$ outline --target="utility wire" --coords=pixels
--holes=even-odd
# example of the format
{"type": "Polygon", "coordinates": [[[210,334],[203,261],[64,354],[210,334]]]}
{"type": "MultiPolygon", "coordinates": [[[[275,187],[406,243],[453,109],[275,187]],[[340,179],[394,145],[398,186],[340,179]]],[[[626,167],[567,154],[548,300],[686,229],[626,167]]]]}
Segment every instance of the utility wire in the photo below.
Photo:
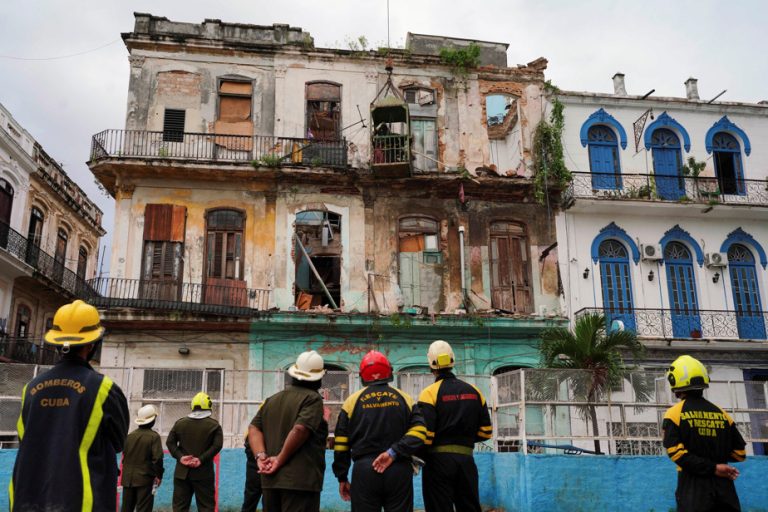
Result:
{"type": "Polygon", "coordinates": [[[120,38],[95,48],[76,53],[52,57],[32,58],[7,55],[0,54],[0,58],[8,59],[12,60],[29,61],[48,61],[64,59],[79,56],[93,52],[94,52],[112,45],[120,41],[120,38]]]}

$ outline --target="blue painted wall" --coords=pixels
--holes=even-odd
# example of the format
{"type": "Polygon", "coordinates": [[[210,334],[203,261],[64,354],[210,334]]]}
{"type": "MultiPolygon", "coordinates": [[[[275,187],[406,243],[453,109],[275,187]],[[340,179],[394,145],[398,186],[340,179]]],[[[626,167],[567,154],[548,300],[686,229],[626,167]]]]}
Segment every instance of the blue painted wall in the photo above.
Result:
{"type": "MultiPolygon", "coordinates": [[[[666,512],[674,509],[674,492],[676,481],[675,466],[665,457],[603,457],[552,455],[531,455],[479,453],[476,458],[480,474],[481,496],[484,506],[500,508],[505,511],[539,512],[545,510],[572,512],[604,510],[616,510],[666,512]]],[[[768,485],[763,481],[768,473],[768,457],[753,457],[737,466],[741,472],[737,487],[744,512],[768,512],[768,485]]],[[[220,500],[222,512],[239,510],[242,500],[245,460],[242,449],[223,450],[221,455],[220,500]]],[[[332,456],[329,451],[325,485],[321,500],[324,511],[349,511],[349,506],[338,498],[337,484],[330,471],[332,456]]],[[[8,501],[7,488],[16,454],[15,450],[0,450],[0,510],[6,510],[8,501]]],[[[167,479],[158,491],[155,510],[170,510],[174,461],[166,455],[167,479]]],[[[422,482],[418,478],[414,481],[417,509],[422,507],[420,487],[422,482]]]]}

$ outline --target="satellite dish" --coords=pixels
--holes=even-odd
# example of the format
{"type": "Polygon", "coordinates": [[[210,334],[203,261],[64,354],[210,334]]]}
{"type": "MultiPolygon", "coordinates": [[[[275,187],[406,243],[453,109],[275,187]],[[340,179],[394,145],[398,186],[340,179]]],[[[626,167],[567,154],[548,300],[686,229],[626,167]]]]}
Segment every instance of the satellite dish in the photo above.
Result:
{"type": "Polygon", "coordinates": [[[625,328],[624,322],[621,320],[616,319],[618,320],[613,320],[611,323],[611,331],[623,331],[625,328]]]}

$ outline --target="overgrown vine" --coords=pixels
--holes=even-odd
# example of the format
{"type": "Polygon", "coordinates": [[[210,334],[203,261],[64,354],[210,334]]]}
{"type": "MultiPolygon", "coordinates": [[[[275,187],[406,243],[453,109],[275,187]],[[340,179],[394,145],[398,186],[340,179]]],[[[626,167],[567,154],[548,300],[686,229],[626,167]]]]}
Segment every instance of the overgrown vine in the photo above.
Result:
{"type": "Polygon", "coordinates": [[[534,172],[534,192],[535,198],[539,203],[544,204],[547,193],[547,188],[551,186],[562,189],[571,181],[571,174],[565,163],[562,141],[562,134],[564,126],[564,119],[563,112],[565,107],[559,100],[557,96],[559,89],[548,81],[544,85],[544,90],[550,98],[552,109],[548,120],[542,119],[535,131],[533,145],[534,154],[533,158],[534,172]]]}
{"type": "Polygon", "coordinates": [[[470,69],[477,67],[480,63],[480,46],[473,42],[464,48],[451,48],[445,47],[440,49],[440,58],[443,63],[452,67],[454,73],[462,77],[466,77],[470,69]]]}

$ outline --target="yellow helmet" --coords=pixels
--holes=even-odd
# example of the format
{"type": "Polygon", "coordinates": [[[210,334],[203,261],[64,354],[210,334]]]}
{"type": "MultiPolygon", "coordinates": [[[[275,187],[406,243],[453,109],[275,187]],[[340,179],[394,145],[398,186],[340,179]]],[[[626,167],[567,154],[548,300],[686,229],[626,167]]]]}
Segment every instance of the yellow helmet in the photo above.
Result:
{"type": "Polygon", "coordinates": [[[55,314],[52,327],[44,336],[45,342],[66,348],[94,343],[103,337],[105,329],[101,326],[99,313],[96,308],[79,299],[60,307],[55,314]]]}
{"type": "Polygon", "coordinates": [[[427,355],[429,363],[431,369],[453,368],[455,361],[454,353],[449,343],[443,340],[436,340],[429,347],[427,355]]]}
{"type": "Polygon", "coordinates": [[[682,355],[675,360],[669,368],[667,372],[667,378],[673,391],[683,391],[708,388],[710,380],[705,366],[698,360],[688,355],[682,355]]]}
{"type": "Polygon", "coordinates": [[[198,392],[193,398],[191,402],[191,408],[193,411],[197,408],[201,410],[206,410],[210,411],[212,408],[212,401],[208,394],[204,392],[198,392]]]}

